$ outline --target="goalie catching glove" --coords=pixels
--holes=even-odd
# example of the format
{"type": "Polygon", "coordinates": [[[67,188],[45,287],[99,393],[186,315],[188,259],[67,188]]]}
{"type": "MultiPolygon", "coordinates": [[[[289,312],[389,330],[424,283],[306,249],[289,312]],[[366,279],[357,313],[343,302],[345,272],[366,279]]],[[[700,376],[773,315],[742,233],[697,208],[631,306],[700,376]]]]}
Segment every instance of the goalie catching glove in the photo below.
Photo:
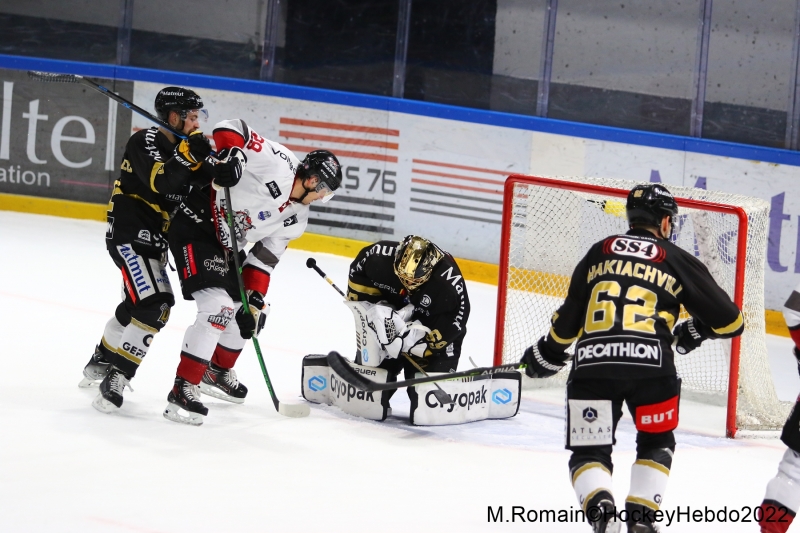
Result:
{"type": "Polygon", "coordinates": [[[261,294],[255,291],[250,290],[246,291],[249,313],[246,312],[244,304],[240,307],[235,316],[236,321],[243,339],[249,339],[257,335],[261,330],[270,311],[270,305],[265,303],[261,294]]]}
{"type": "Polygon", "coordinates": [[[533,378],[545,378],[553,376],[565,366],[569,359],[565,359],[566,354],[555,352],[549,348],[546,343],[545,337],[541,337],[537,343],[529,347],[524,353],[520,362],[526,364],[525,372],[528,377],[533,378]]]}
{"type": "Polygon", "coordinates": [[[417,321],[407,324],[407,322],[413,314],[414,306],[410,304],[396,311],[391,307],[380,304],[376,304],[368,309],[366,316],[369,327],[374,332],[378,342],[389,358],[393,359],[399,357],[402,352],[423,357],[426,346],[423,341],[425,334],[430,331],[417,321]]]}

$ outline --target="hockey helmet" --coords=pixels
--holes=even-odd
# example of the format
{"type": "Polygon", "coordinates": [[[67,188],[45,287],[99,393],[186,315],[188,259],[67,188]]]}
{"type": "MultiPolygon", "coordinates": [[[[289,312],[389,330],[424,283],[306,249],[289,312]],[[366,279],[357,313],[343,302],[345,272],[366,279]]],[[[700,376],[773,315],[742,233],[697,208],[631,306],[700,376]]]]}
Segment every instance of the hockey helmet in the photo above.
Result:
{"type": "Polygon", "coordinates": [[[169,86],[160,90],[156,97],[154,106],[158,116],[163,122],[168,122],[170,111],[177,111],[182,119],[186,119],[188,112],[194,110],[201,111],[205,118],[207,118],[207,112],[203,109],[204,105],[202,100],[197,93],[189,89],[173,86],[169,86]]]}
{"type": "Polygon", "coordinates": [[[430,241],[420,236],[407,235],[397,247],[394,262],[394,271],[407,290],[412,291],[418,288],[429,279],[435,266],[445,255],[443,251],[430,241]]]}
{"type": "Polygon", "coordinates": [[[673,196],[665,186],[657,184],[636,185],[628,194],[626,208],[627,218],[630,226],[645,225],[659,227],[664,216],[670,216],[672,225],[674,217],[678,214],[678,206],[673,196]]]}
{"type": "Polygon", "coordinates": [[[314,191],[324,195],[323,201],[327,201],[340,186],[342,182],[342,175],[341,166],[338,160],[334,154],[327,150],[314,150],[306,155],[300,166],[301,174],[301,178],[305,179],[316,176],[320,179],[314,191]]]}

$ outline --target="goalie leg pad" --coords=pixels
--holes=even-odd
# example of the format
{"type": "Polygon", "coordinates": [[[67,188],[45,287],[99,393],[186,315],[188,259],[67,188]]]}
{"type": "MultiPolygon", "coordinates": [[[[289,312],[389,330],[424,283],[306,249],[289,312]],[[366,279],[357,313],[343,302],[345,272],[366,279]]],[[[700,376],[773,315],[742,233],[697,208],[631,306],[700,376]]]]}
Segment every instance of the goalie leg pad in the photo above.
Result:
{"type": "Polygon", "coordinates": [[[354,316],[357,347],[359,355],[359,359],[362,365],[372,367],[378,367],[385,360],[389,358],[389,354],[385,351],[381,345],[374,330],[369,325],[368,312],[374,305],[367,302],[353,301],[346,301],[345,304],[350,309],[354,316]]]}
{"type": "MultiPolygon", "coordinates": [[[[308,355],[303,359],[302,376],[302,393],[304,398],[311,402],[337,406],[345,413],[363,418],[381,421],[386,418],[388,410],[388,399],[384,402],[382,397],[390,391],[376,392],[370,392],[360,391],[340,378],[327,364],[327,359],[325,355],[308,355]]],[[[376,382],[385,383],[389,373],[383,369],[351,364],[356,370],[376,382]]]]}
{"type": "Polygon", "coordinates": [[[441,404],[433,394],[437,389],[433,382],[409,388],[408,393],[411,400],[410,421],[412,425],[428,426],[460,424],[479,420],[508,418],[515,416],[519,408],[521,388],[521,374],[517,372],[499,373],[489,376],[479,376],[466,380],[443,381],[438,384],[453,400],[454,404],[441,404]]]}

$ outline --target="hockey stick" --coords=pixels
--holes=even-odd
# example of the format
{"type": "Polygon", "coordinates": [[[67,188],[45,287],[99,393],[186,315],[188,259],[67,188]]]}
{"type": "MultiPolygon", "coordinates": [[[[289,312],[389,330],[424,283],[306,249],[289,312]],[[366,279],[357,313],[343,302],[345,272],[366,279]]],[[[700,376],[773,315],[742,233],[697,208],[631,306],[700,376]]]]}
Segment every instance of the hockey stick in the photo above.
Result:
{"type": "Polygon", "coordinates": [[[172,127],[167,123],[156,117],[105,87],[94,82],[80,75],[70,74],[51,73],[39,71],[28,71],[28,78],[42,82],[69,83],[76,83],[85,85],[101,93],[134,112],[135,112],[148,119],[181,139],[187,139],[187,135],[172,127]]]}
{"type": "MultiPolygon", "coordinates": [[[[258,340],[254,335],[252,339],[260,366],[273,403],[278,413],[288,417],[300,418],[301,417],[307,417],[310,413],[310,407],[306,404],[289,404],[280,402],[273,389],[263,358],[258,340]]],[[[244,312],[251,315],[250,307],[247,301],[240,265],[238,246],[233,218],[233,211],[229,187],[225,187],[226,217],[230,233],[231,246],[233,254],[239,290],[244,312]]]]}
{"type": "MultiPolygon", "coordinates": [[[[321,269],[316,264],[315,259],[309,258],[306,264],[308,268],[312,268],[336,290],[343,298],[347,299],[345,295],[321,269]]],[[[453,404],[454,402],[450,395],[443,390],[438,384],[434,383],[437,390],[433,391],[436,398],[441,404],[453,404]]],[[[424,369],[406,353],[401,353],[413,366],[426,377],[430,377],[424,369]]]]}
{"type": "Polygon", "coordinates": [[[401,381],[382,383],[374,382],[357,373],[350,365],[348,360],[343,357],[337,352],[333,351],[329,353],[326,359],[329,365],[343,380],[357,388],[369,392],[374,392],[412,386],[427,383],[473,377],[481,375],[490,375],[524,369],[527,365],[519,363],[490,367],[480,367],[459,372],[417,378],[401,381]]]}

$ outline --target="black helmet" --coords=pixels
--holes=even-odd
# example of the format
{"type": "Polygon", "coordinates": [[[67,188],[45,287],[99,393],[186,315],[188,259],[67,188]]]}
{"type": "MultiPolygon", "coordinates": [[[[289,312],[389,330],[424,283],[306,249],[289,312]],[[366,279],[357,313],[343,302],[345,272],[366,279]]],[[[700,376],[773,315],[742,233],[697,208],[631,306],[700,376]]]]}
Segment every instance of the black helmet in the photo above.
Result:
{"type": "Polygon", "coordinates": [[[323,184],[332,192],[336,191],[340,186],[342,182],[342,175],[341,166],[338,160],[334,154],[327,150],[316,150],[308,153],[300,166],[301,172],[301,176],[304,180],[316,174],[319,178],[321,186],[323,184]]]}
{"type": "Polygon", "coordinates": [[[199,95],[192,90],[180,87],[170,86],[160,90],[155,99],[155,109],[159,118],[164,122],[168,122],[169,112],[174,111],[179,113],[182,119],[185,119],[188,111],[195,110],[199,110],[204,107],[203,102],[199,95]]]}
{"type": "Polygon", "coordinates": [[[659,227],[664,216],[675,217],[678,213],[678,206],[673,196],[665,186],[657,184],[636,185],[628,194],[626,208],[627,218],[630,226],[645,225],[659,227]]]}
{"type": "Polygon", "coordinates": [[[445,255],[443,251],[434,244],[425,238],[413,235],[407,235],[397,247],[394,262],[394,271],[402,283],[409,291],[413,291],[426,282],[430,277],[434,267],[445,255]]]}

